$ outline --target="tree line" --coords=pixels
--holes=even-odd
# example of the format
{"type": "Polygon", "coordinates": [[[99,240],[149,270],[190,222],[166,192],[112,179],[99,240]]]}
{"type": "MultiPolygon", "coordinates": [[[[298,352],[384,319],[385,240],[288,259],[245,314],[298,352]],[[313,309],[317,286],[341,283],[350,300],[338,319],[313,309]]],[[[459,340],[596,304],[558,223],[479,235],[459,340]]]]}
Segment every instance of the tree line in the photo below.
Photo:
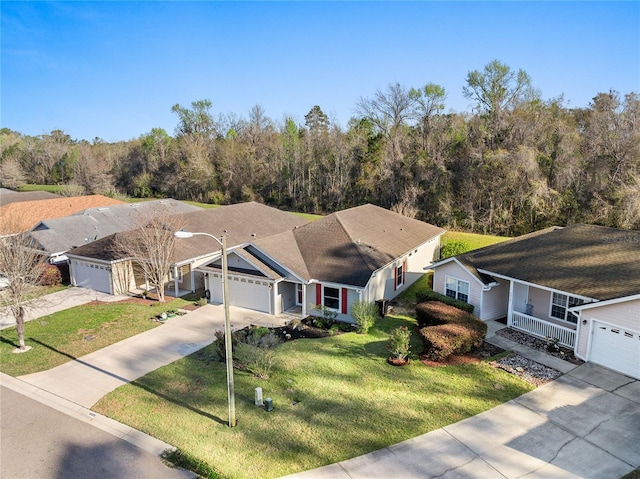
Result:
{"type": "Polygon", "coordinates": [[[596,93],[587,108],[569,108],[562,98],[543,100],[528,74],[494,60],[481,69],[468,72],[462,94],[474,104],[473,111],[464,113],[446,112],[446,88],[433,83],[412,89],[395,82],[376,91],[373,96],[360,98],[346,129],[334,124],[318,105],[312,107],[301,124],[288,117],[276,122],[259,105],[254,106],[245,119],[234,114],[214,114],[211,100],[196,100],[188,106],[173,105],[177,123],[173,136],[159,127],[126,142],[76,141],[59,129],[34,138],[6,129],[0,131],[0,183],[12,189],[26,183],[65,185],[70,193],[163,197],[222,204],[254,200],[292,211],[327,213],[368,202],[441,226],[491,234],[518,235],[549,226],[580,222],[640,230],[640,98],[636,91],[623,95],[614,91],[596,93]]]}

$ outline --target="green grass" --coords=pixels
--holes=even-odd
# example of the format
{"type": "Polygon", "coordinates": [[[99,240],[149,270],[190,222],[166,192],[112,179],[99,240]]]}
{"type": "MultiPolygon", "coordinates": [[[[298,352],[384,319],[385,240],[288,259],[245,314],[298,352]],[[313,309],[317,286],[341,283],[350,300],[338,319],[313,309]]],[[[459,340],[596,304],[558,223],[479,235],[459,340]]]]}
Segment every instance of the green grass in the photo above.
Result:
{"type": "Polygon", "coordinates": [[[509,240],[512,238],[498,236],[486,235],[454,231],[447,231],[442,237],[441,243],[448,240],[460,240],[465,242],[469,245],[471,250],[480,248],[509,240]]]}
{"type": "Polygon", "coordinates": [[[49,193],[59,194],[61,186],[59,185],[46,185],[32,184],[28,184],[20,187],[16,190],[23,192],[42,191],[51,192],[49,193]]]}
{"type": "Polygon", "coordinates": [[[13,376],[17,376],[47,370],[59,365],[155,327],[160,324],[149,320],[155,315],[170,309],[177,309],[189,302],[179,299],[164,303],[155,303],[152,307],[140,304],[98,303],[79,306],[30,321],[25,324],[25,344],[33,348],[29,351],[18,355],[12,352],[17,346],[17,333],[15,327],[0,331],[0,371],[13,376]]]}
{"type": "Polygon", "coordinates": [[[203,464],[223,477],[234,478],[276,477],[333,463],[388,446],[477,414],[531,390],[531,386],[512,375],[483,363],[440,367],[427,367],[415,359],[406,367],[397,368],[386,364],[388,331],[400,325],[413,326],[414,320],[407,317],[389,316],[382,320],[366,335],[347,333],[322,339],[301,339],[282,344],[277,349],[278,360],[269,380],[260,380],[243,371],[235,371],[237,427],[227,428],[227,390],[224,364],[213,361],[213,348],[209,347],[119,388],[99,401],[92,409],[176,446],[191,462],[203,464]],[[273,398],[275,409],[270,414],[254,405],[254,388],[263,387],[264,396],[273,398]]]}

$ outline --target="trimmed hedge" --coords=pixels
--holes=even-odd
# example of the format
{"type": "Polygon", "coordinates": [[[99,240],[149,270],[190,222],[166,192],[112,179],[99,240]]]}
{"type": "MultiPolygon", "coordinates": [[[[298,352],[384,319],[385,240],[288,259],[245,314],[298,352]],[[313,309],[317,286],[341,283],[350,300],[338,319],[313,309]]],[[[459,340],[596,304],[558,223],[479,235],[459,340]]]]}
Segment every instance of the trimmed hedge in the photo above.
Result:
{"type": "Polygon", "coordinates": [[[421,303],[431,301],[438,301],[450,305],[467,312],[473,313],[474,306],[470,304],[441,294],[431,290],[427,290],[416,293],[416,302],[421,303]]]}
{"type": "Polygon", "coordinates": [[[419,332],[424,340],[426,348],[425,354],[430,360],[441,361],[454,354],[464,354],[469,352],[473,349],[481,346],[487,331],[487,325],[470,313],[436,301],[420,303],[416,308],[420,328],[419,332]]]}

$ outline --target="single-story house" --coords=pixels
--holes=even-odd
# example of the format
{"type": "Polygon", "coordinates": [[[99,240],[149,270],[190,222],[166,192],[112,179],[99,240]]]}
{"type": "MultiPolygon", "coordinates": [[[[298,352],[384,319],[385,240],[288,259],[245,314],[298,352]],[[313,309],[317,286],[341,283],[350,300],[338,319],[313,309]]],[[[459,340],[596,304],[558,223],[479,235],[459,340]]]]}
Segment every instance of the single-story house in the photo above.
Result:
{"type": "Polygon", "coordinates": [[[45,219],[38,222],[28,233],[39,249],[46,253],[49,257],[49,262],[55,264],[67,262],[66,252],[72,249],[116,233],[128,230],[140,225],[143,219],[155,214],[179,214],[202,210],[202,208],[172,199],[162,199],[141,202],[116,204],[84,209],[71,215],[59,218],[45,219]]]}
{"type": "Polygon", "coordinates": [[[605,366],[640,380],[640,232],[589,225],[578,224],[562,228],[552,227],[507,241],[443,260],[430,266],[434,271],[433,289],[438,292],[474,305],[474,315],[483,320],[506,318],[509,326],[543,338],[547,338],[572,349],[578,358],[605,366]]]}
{"type": "MultiPolygon", "coordinates": [[[[253,202],[207,209],[175,215],[174,223],[178,223],[186,231],[206,233],[219,238],[226,233],[228,249],[243,245],[261,236],[267,236],[289,230],[307,222],[302,217],[253,202]]],[[[125,252],[118,249],[118,235],[132,234],[132,230],[113,234],[71,250],[66,254],[69,258],[71,282],[74,286],[81,286],[111,294],[123,294],[138,289],[149,289],[148,283],[140,271],[133,267],[125,252]]],[[[174,263],[167,277],[167,293],[177,295],[204,288],[204,275],[195,273],[195,268],[221,256],[219,244],[213,239],[205,236],[195,236],[187,240],[176,240],[174,263]]]]}
{"type": "MultiPolygon", "coordinates": [[[[298,216],[256,203],[246,203],[181,215],[185,231],[208,233],[218,238],[227,236],[229,304],[277,315],[293,309],[304,315],[322,315],[322,306],[335,313],[340,320],[351,321],[350,306],[357,301],[370,302],[393,299],[423,274],[423,268],[437,257],[442,229],[369,204],[335,213],[312,222],[307,221],[298,216]]],[[[168,282],[174,291],[189,291],[203,287],[211,302],[222,302],[221,247],[211,238],[199,236],[176,240],[176,257],[168,282]]],[[[121,253],[110,249],[113,238],[106,238],[69,252],[73,284],[82,285],[110,293],[124,292],[144,278],[127,282],[124,289],[114,280],[126,262],[121,253]]]]}
{"type": "MultiPolygon", "coordinates": [[[[123,201],[101,195],[86,195],[73,197],[57,197],[46,199],[37,199],[25,201],[11,201],[0,206],[0,234],[24,232],[29,230],[40,221],[44,219],[59,218],[73,214],[89,208],[106,207],[124,203],[123,201]]],[[[12,200],[16,194],[24,193],[13,193],[7,199],[12,200]]]]}

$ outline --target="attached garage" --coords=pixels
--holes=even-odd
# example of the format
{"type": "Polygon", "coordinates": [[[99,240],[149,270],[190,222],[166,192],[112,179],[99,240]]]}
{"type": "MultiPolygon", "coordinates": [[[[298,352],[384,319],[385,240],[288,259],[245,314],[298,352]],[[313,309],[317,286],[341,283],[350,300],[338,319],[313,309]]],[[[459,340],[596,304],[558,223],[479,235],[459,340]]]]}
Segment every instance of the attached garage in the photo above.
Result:
{"type": "MultiPolygon", "coordinates": [[[[254,310],[267,313],[271,312],[270,303],[271,290],[269,281],[247,275],[235,275],[231,274],[228,285],[229,304],[235,306],[254,310]]],[[[221,281],[222,275],[218,273],[209,273],[208,289],[209,288],[210,301],[216,303],[222,303],[223,299],[222,286],[221,281]]]]}
{"type": "Polygon", "coordinates": [[[640,332],[594,320],[592,328],[591,341],[588,360],[635,378],[640,380],[640,332]]]}
{"type": "Polygon", "coordinates": [[[75,286],[91,289],[109,294],[112,294],[111,281],[111,274],[109,266],[73,259],[71,269],[73,277],[72,281],[75,286]]]}

